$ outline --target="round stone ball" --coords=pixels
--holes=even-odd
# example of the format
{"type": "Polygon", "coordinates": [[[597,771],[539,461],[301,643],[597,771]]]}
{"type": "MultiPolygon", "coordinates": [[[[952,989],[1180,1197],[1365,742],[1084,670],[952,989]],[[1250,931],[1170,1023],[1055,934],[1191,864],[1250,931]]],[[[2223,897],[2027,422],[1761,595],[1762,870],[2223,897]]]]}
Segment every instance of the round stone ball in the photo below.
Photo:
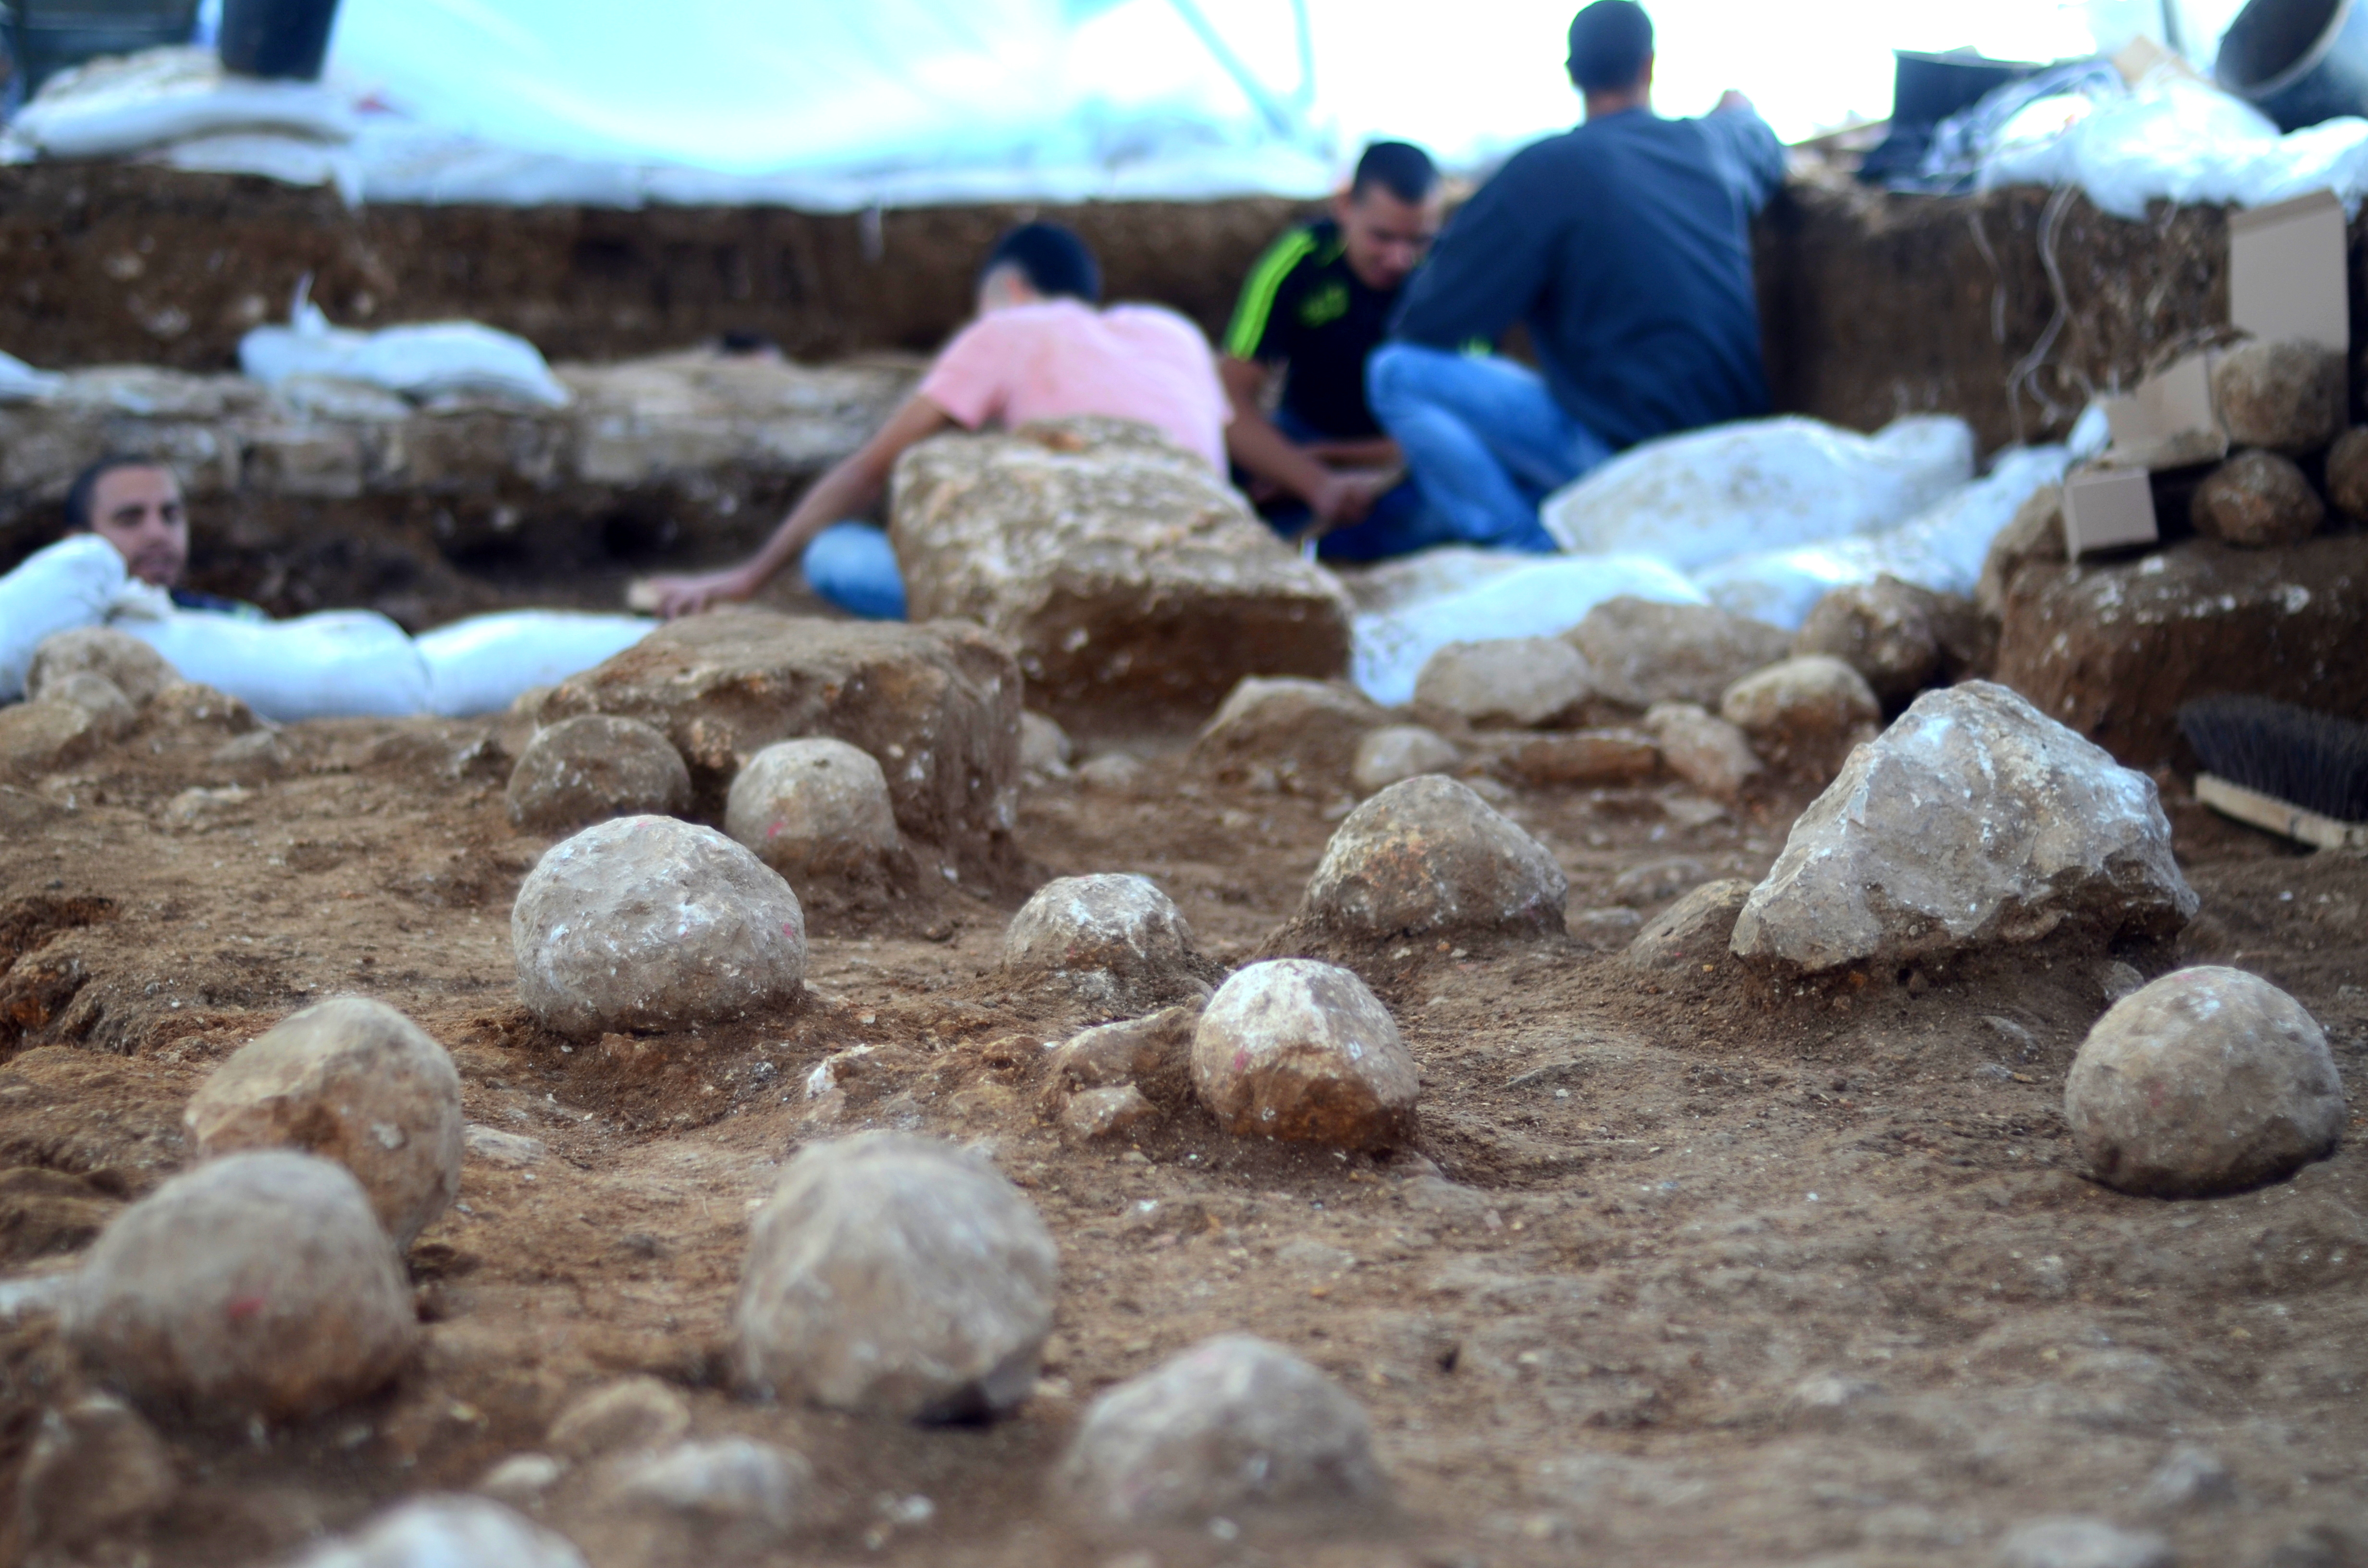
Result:
{"type": "Polygon", "coordinates": [[[375,1000],[341,996],[297,1013],[238,1051],[193,1096],[183,1118],[192,1142],[203,1158],[247,1149],[295,1148],[335,1160],[359,1180],[380,1221],[399,1246],[405,1246],[451,1203],[459,1190],[464,1129],[460,1080],[449,1052],[399,1011],[375,1000]]]}
{"type": "Polygon", "coordinates": [[[726,833],[793,883],[861,877],[875,871],[902,846],[884,772],[872,756],[845,742],[822,736],[784,741],[760,750],[734,777],[727,799],[724,824],[726,833]]]}
{"type": "Polygon", "coordinates": [[[1253,964],[1236,972],[1215,993],[1196,1027],[1190,1061],[1196,1094],[1230,1132],[1348,1149],[1390,1147],[1404,1143],[1413,1130],[1419,1075],[1390,1013],[1356,975],[1344,969],[1309,960],[1287,959],[1253,964]]]}
{"type": "Polygon", "coordinates": [[[1007,927],[1003,960],[1004,971],[1018,977],[1043,977],[1071,990],[1087,1002],[1111,1007],[1150,1007],[1206,994],[1196,974],[1198,960],[1189,923],[1171,900],[1146,878],[1129,874],[1099,874],[1053,880],[1035,892],[1007,927]]]}
{"type": "Polygon", "coordinates": [[[806,1147],[791,1163],[774,1194],[755,1215],[734,1320],[745,1379],[757,1387],[833,1408],[920,1421],[973,1420],[1008,1411],[1031,1392],[1055,1306],[1057,1251],[1034,1206],[984,1159],[936,1140],[874,1131],[806,1147]]]}
{"type": "Polygon", "coordinates": [[[1460,780],[1427,774],[1384,788],[1349,814],[1336,831],[1306,890],[1302,915],[1322,930],[1355,940],[1374,941],[1432,934],[1559,936],[1564,929],[1567,879],[1549,851],[1460,780]]]}
{"type": "Polygon", "coordinates": [[[2122,999],[2096,1024],[2076,1055],[2066,1084],[2064,1109],[2078,1151],[2099,1181],[2125,1191],[2160,1197],[2198,1197],[2230,1192],[2281,1178],[2336,1150],[2347,1111],[2340,1079],[2320,1026],[2291,996],[2253,974],[2220,966],[2201,966],[2166,975],[2122,999]]]}
{"type": "Polygon", "coordinates": [[[512,938],[520,999],[541,1022],[568,1034],[666,1029],[794,1006],[801,999],[806,960],[805,919],[790,884],[742,846],[711,829],[667,817],[641,815],[598,824],[552,847],[524,881],[512,910],[512,938]]]}
{"type": "Polygon", "coordinates": [[[138,1400],[206,1418],[295,1419],[321,1413],[383,1386],[412,1353],[418,1333],[412,1295],[395,1252],[359,1183],[342,1165],[312,1154],[282,1150],[232,1153],[176,1176],[117,1216],[95,1244],[66,1297],[63,1323],[67,1338],[113,1382],[138,1400]]]}
{"type": "Polygon", "coordinates": [[[124,631],[108,627],[83,627],[62,631],[43,640],[36,651],[26,676],[26,691],[28,700],[49,696],[51,683],[77,674],[96,675],[112,683],[134,708],[143,707],[179,677],[171,665],[148,644],[124,631]]]}
{"type": "Polygon", "coordinates": [[[1204,1341],[1143,1375],[1114,1386],[1099,1396],[1079,1426],[1054,1479],[1059,1493],[1092,1527],[1121,1531],[1175,1526],[1206,1528],[1212,1519],[1267,1509],[1346,1508],[1365,1511],[1386,1502],[1391,1488],[1372,1452],[1370,1424],[1361,1406],[1315,1367],[1279,1346],[1247,1335],[1227,1335],[1204,1341]]]}
{"type": "Polygon", "coordinates": [[[602,715],[585,715],[564,720],[535,733],[512,770],[507,791],[509,820],[523,831],[563,834],[616,817],[637,814],[677,815],[689,807],[692,785],[684,759],[661,732],[640,721],[602,715]]]}

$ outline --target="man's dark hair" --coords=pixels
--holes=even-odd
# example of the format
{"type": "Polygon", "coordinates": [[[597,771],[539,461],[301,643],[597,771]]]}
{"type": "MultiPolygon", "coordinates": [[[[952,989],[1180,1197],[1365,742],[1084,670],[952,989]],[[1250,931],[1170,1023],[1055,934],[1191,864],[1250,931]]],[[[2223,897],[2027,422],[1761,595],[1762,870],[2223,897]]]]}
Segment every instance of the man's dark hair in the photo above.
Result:
{"type": "Polygon", "coordinates": [[[1418,206],[1429,199],[1437,187],[1440,177],[1435,163],[1422,149],[1405,142],[1377,142],[1368,146],[1357,165],[1349,190],[1352,200],[1377,184],[1405,204],[1418,206]]]}
{"type": "Polygon", "coordinates": [[[114,472],[131,469],[157,469],[171,472],[169,465],[146,454],[120,453],[105,456],[82,470],[72,482],[63,503],[65,530],[70,533],[85,531],[93,528],[96,490],[104,478],[114,472]]]}
{"type": "Polygon", "coordinates": [[[1634,85],[1654,52],[1654,29],[1649,17],[1634,0],[1598,0],[1577,14],[1568,33],[1568,71],[1575,84],[1584,91],[1614,91],[1634,85]]]}
{"type": "Polygon", "coordinates": [[[1084,241],[1068,228],[1047,222],[1030,222],[1008,231],[995,244],[979,272],[981,281],[1004,266],[1018,268],[1036,292],[1048,298],[1069,297],[1098,304],[1102,294],[1099,264],[1084,241]]]}

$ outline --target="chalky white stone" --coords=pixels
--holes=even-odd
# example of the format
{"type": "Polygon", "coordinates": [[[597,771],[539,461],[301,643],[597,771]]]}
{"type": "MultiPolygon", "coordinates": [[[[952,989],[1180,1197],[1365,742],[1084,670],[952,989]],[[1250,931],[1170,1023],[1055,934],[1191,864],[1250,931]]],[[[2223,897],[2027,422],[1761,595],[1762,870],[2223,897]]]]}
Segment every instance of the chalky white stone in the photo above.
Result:
{"type": "Polygon", "coordinates": [[[421,1496],[380,1515],[348,1536],[327,1540],[296,1559],[289,1568],[586,1568],[585,1559],[572,1543],[500,1503],[483,1497],[455,1494],[421,1496]]]}

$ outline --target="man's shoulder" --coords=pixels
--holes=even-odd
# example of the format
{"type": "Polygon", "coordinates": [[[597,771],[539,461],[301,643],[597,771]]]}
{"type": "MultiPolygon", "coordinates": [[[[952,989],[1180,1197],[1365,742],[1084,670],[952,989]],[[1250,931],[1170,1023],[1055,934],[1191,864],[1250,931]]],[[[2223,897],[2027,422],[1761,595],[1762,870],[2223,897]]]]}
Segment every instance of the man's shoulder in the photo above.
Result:
{"type": "Polygon", "coordinates": [[[1188,317],[1167,306],[1150,302],[1133,301],[1110,305],[1101,313],[1102,320],[1109,324],[1129,331],[1156,333],[1186,340],[1198,347],[1206,348],[1206,338],[1200,326],[1188,317]]]}

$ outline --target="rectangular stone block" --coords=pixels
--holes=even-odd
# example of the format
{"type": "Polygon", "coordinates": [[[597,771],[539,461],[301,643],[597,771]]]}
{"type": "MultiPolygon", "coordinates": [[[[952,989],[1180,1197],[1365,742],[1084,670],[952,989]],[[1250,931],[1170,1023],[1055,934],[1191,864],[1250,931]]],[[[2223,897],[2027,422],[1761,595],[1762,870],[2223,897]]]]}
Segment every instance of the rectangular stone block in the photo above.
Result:
{"type": "Polygon", "coordinates": [[[1065,715],[1136,721],[1153,713],[1204,717],[1247,676],[1339,677],[1349,666],[1350,603],[1332,575],[1285,547],[1209,465],[1137,425],[1079,419],[1032,426],[1013,435],[943,436],[908,450],[894,472],[891,529],[915,617],[962,617],[986,626],[1014,645],[1036,704],[1065,715]]]}

